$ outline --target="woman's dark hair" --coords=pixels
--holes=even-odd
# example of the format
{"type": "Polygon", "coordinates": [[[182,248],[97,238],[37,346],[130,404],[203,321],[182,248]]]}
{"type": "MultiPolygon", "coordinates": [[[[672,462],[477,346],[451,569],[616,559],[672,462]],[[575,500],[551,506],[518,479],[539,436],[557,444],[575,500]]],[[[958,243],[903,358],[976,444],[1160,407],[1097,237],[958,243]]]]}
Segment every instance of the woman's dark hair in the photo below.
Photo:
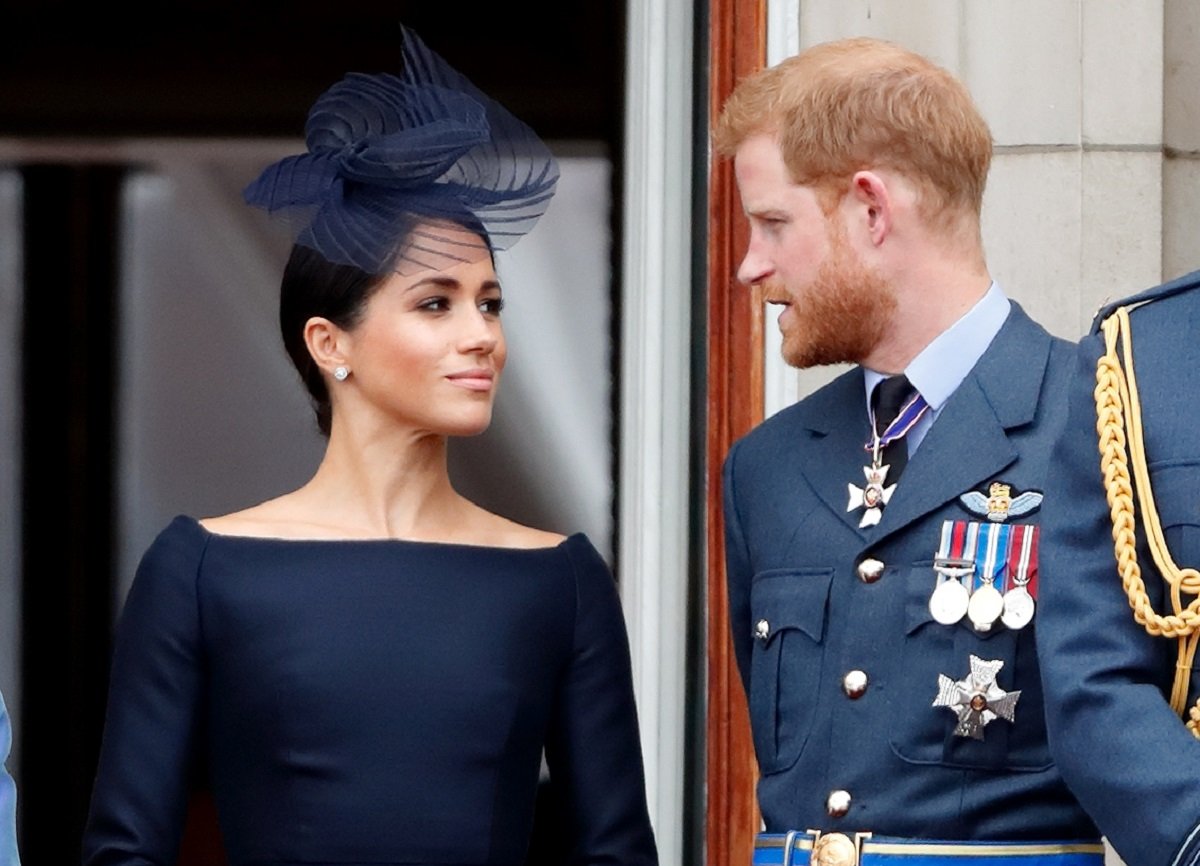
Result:
{"type": "Polygon", "coordinates": [[[310,355],[304,337],[305,324],[312,316],[324,317],[342,329],[352,329],[361,319],[366,303],[385,279],[352,266],[331,263],[314,250],[296,243],[293,247],[282,277],[280,297],[279,320],[285,348],[310,394],[321,433],[326,436],[330,434],[332,416],[330,398],[321,370],[310,355]]]}

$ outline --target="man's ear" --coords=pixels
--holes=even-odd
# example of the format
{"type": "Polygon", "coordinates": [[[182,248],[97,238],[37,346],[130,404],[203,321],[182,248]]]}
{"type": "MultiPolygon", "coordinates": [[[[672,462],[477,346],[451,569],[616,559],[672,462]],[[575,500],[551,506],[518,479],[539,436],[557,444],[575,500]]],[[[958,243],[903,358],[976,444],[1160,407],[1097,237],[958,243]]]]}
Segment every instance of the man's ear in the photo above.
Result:
{"type": "Polygon", "coordinates": [[[851,182],[850,199],[858,208],[863,217],[864,227],[874,246],[880,246],[891,233],[895,215],[893,199],[886,180],[874,171],[862,170],[855,173],[851,182]]]}
{"type": "Polygon", "coordinates": [[[305,323],[303,335],[308,352],[316,364],[328,375],[333,376],[335,368],[342,367],[347,368],[351,365],[348,351],[349,333],[324,317],[312,317],[305,323]]]}

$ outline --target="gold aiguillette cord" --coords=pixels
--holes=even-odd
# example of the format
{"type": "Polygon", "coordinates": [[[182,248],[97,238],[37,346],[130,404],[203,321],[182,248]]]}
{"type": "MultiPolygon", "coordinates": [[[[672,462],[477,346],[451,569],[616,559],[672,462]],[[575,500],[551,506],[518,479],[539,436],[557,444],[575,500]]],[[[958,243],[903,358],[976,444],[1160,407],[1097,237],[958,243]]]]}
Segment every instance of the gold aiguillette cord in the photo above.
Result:
{"type": "MultiPolygon", "coordinates": [[[[1120,307],[1103,322],[1106,352],[1097,362],[1095,397],[1102,471],[1111,518],[1114,549],[1118,570],[1136,621],[1151,635],[1178,639],[1179,648],[1171,699],[1172,709],[1182,717],[1186,711],[1189,680],[1200,634],[1200,570],[1177,567],[1167,548],[1150,484],[1141,420],[1141,411],[1132,358],[1131,333],[1128,308],[1120,307]],[[1155,564],[1169,588],[1173,615],[1157,614],[1147,596],[1137,555],[1135,510],[1129,472],[1130,455],[1149,549],[1155,564]],[[1185,594],[1193,597],[1185,607],[1182,600],[1185,594]]],[[[1200,739],[1200,699],[1188,712],[1187,728],[1200,739]]]]}

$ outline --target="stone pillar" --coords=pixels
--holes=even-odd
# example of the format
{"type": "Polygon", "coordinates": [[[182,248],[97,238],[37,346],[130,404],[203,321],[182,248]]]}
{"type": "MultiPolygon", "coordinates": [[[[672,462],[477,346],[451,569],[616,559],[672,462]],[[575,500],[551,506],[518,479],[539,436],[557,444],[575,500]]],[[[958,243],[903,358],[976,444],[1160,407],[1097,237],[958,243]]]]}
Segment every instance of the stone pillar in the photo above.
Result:
{"type": "Polygon", "coordinates": [[[1164,0],[1164,123],[1163,205],[1163,269],[1166,276],[1177,276],[1200,268],[1200,5],[1193,0],[1164,0]]]}

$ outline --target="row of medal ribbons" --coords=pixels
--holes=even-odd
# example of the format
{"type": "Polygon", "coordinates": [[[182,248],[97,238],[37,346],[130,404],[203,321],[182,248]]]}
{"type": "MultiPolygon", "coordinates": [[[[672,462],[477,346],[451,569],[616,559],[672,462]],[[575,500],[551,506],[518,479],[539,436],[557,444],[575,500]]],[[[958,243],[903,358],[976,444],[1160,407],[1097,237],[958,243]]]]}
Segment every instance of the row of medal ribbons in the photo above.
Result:
{"type": "Polygon", "coordinates": [[[1037,572],[1038,526],[974,521],[948,520],[943,523],[939,548],[933,566],[937,579],[929,601],[929,609],[934,620],[945,625],[956,624],[966,617],[978,632],[989,632],[998,621],[1011,629],[1021,629],[1033,620],[1037,590],[1037,572]]]}

